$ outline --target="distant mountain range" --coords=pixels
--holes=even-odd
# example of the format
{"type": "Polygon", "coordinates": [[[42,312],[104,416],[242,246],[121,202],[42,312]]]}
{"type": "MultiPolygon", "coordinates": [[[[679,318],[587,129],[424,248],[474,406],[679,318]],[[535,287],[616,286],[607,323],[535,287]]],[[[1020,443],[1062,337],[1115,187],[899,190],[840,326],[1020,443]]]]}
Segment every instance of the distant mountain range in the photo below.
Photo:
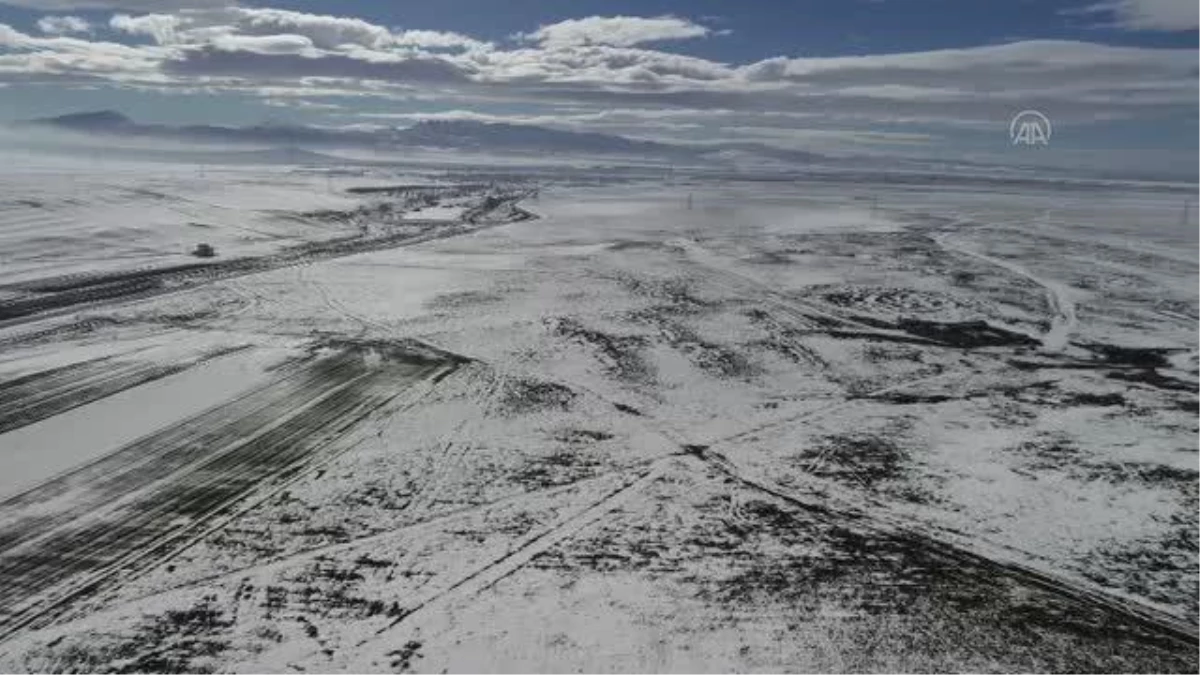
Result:
{"type": "MultiPolygon", "coordinates": [[[[293,164],[386,163],[396,158],[353,159],[321,153],[340,149],[385,151],[448,150],[482,154],[518,155],[551,161],[590,157],[615,166],[654,166],[663,164],[717,172],[765,171],[781,175],[810,171],[859,172],[886,175],[885,180],[896,182],[917,181],[960,182],[966,180],[1005,181],[1008,185],[1051,178],[1101,180],[1196,181],[1195,175],[1147,174],[1133,171],[1110,173],[1096,170],[989,164],[960,160],[952,162],[931,158],[869,155],[836,157],[751,142],[723,142],[693,145],[633,139],[613,134],[561,130],[539,126],[460,120],[427,120],[406,127],[336,128],[275,124],[263,124],[239,127],[210,125],[171,125],[139,123],[114,110],[100,110],[18,122],[13,126],[99,137],[173,141],[200,147],[148,147],[143,143],[135,152],[167,158],[189,156],[189,161],[218,163],[231,161],[293,164]]],[[[113,146],[112,153],[134,150],[113,146]]]]}
{"type": "Polygon", "coordinates": [[[208,125],[184,125],[178,126],[138,123],[118,112],[103,110],[30,120],[19,124],[50,129],[133,138],[158,138],[197,143],[251,145],[259,147],[326,148],[340,147],[385,149],[408,148],[428,148],[501,153],[541,153],[620,156],[663,161],[703,161],[734,157],[751,157],[793,164],[805,164],[826,159],[816,154],[749,143],[694,146],[633,139],[610,134],[561,130],[538,126],[459,120],[445,121],[439,120],[421,121],[411,126],[368,130],[268,124],[239,127],[208,125]]]}

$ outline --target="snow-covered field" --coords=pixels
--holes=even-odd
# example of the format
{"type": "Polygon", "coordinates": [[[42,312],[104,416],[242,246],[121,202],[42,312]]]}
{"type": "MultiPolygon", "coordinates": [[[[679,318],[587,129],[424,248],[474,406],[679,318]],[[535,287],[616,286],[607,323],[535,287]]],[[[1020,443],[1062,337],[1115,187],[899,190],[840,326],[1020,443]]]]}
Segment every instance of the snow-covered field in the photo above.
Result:
{"type": "Polygon", "coordinates": [[[1195,186],[870,184],[859,181],[596,180],[591,184],[470,181],[425,174],[334,174],[283,168],[110,165],[6,168],[0,193],[0,670],[103,671],[843,671],[1197,671],[1197,315],[1197,226],[1180,215],[1195,186]],[[188,255],[199,242],[215,246],[216,258],[188,255]]]}

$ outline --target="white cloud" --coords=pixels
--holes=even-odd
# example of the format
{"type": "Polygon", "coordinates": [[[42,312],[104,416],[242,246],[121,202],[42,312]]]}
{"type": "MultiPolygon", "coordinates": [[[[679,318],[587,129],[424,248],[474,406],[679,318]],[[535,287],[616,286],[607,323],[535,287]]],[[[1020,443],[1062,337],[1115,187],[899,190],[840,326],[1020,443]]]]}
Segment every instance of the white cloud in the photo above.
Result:
{"type": "MultiPolygon", "coordinates": [[[[1195,50],[1118,47],[1072,41],[1030,41],[970,48],[848,57],[798,58],[779,57],[739,66],[653,49],[594,44],[563,43],[504,49],[453,33],[415,30],[393,31],[361,20],[277,10],[228,8],[113,17],[109,24],[117,31],[154,38],[155,45],[121,45],[139,57],[136,72],[143,73],[147,62],[158,62],[157,78],[178,81],[181,87],[193,78],[217,78],[204,86],[283,86],[310,78],[326,78],[348,93],[385,94],[386,87],[430,82],[444,87],[423,94],[458,101],[501,100],[546,105],[579,105],[604,108],[726,109],[756,113],[829,111],[841,114],[876,114],[892,106],[904,117],[923,118],[1003,115],[1015,100],[1083,113],[1084,102],[1110,108],[1195,104],[1195,50]]],[[[29,37],[10,30],[10,48],[35,50],[41,73],[50,62],[88,72],[88,50],[103,54],[112,43],[29,37]]],[[[114,71],[113,78],[128,85],[129,78],[114,71]]]]}
{"type": "Polygon", "coordinates": [[[36,23],[39,30],[43,33],[51,35],[63,35],[75,33],[85,33],[90,32],[91,26],[89,22],[80,17],[68,15],[55,15],[40,18],[36,23]]]}
{"type": "Polygon", "coordinates": [[[710,29],[683,18],[664,16],[651,18],[622,16],[608,17],[592,16],[579,19],[569,19],[553,24],[545,25],[530,33],[519,35],[524,39],[552,48],[565,46],[590,45],[631,46],[654,41],[675,40],[703,37],[711,33],[710,29]]]}
{"type": "Polygon", "coordinates": [[[75,10],[118,10],[141,11],[162,11],[186,8],[223,7],[237,4],[239,0],[0,0],[0,5],[6,5],[50,11],[75,10]]]}
{"type": "Polygon", "coordinates": [[[168,44],[176,42],[177,30],[185,23],[179,16],[166,14],[149,14],[138,16],[132,16],[124,14],[116,14],[110,18],[109,24],[111,28],[133,35],[143,35],[151,37],[159,44],[168,44]]]}
{"type": "Polygon", "coordinates": [[[305,37],[318,49],[347,51],[353,49],[386,50],[400,48],[479,50],[491,48],[489,43],[450,31],[414,30],[396,31],[359,19],[267,8],[231,7],[210,9],[187,9],[171,14],[155,13],[137,16],[117,14],[110,21],[110,27],[130,34],[151,36],[160,44],[204,45],[221,36],[244,35],[248,36],[297,35],[305,37]]]}
{"type": "MultiPolygon", "coordinates": [[[[778,57],[737,65],[676,53],[652,42],[712,34],[704,27],[679,18],[589,17],[541,27],[516,44],[494,44],[454,32],[384,27],[361,19],[264,8],[214,6],[112,16],[109,26],[132,45],[62,34],[28,35],[0,23],[0,82],[44,82],[67,86],[107,86],[158,91],[200,91],[256,96],[277,103],[285,99],[321,115],[344,103],[332,97],[356,97],[340,111],[349,116],[375,102],[404,102],[443,110],[442,118],[503,120],[680,140],[760,139],[782,146],[825,142],[918,143],[939,129],[967,133],[996,130],[1002,139],[1013,111],[1031,107],[1047,112],[1056,122],[1084,124],[1107,119],[1195,119],[1196,50],[1119,47],[1079,41],[1034,40],[965,48],[844,57],[800,58],[778,57]],[[500,104],[526,112],[517,116],[491,114],[500,104]],[[833,119],[842,129],[824,129],[833,119]]],[[[414,112],[390,113],[398,120],[418,118],[414,112]]]]}
{"type": "Polygon", "coordinates": [[[409,46],[430,49],[491,49],[492,45],[487,42],[481,41],[456,33],[444,31],[422,30],[405,30],[392,34],[392,44],[400,46],[409,46]]]}
{"type": "Polygon", "coordinates": [[[1082,10],[1084,13],[1103,14],[1110,15],[1115,26],[1130,30],[1185,31],[1196,30],[1200,24],[1200,5],[1194,0],[1105,0],[1082,10]]]}
{"type": "Polygon", "coordinates": [[[162,82],[164,78],[157,70],[166,54],[156,47],[141,48],[110,42],[100,42],[66,36],[36,37],[25,34],[4,24],[0,24],[0,80],[12,82],[43,81],[98,84],[106,82],[121,85],[133,81],[145,83],[162,82]]]}
{"type": "Polygon", "coordinates": [[[355,18],[318,15],[279,9],[231,7],[208,14],[198,14],[197,20],[208,20],[214,23],[228,22],[234,30],[256,35],[268,35],[280,33],[298,34],[308,37],[316,47],[324,49],[335,49],[348,45],[354,45],[377,49],[384,48],[393,43],[391,32],[386,28],[355,18]]]}
{"type": "Polygon", "coordinates": [[[263,103],[268,106],[284,108],[328,111],[339,110],[344,107],[333,103],[302,100],[271,98],[264,98],[263,103]]]}
{"type": "Polygon", "coordinates": [[[312,41],[307,37],[300,35],[285,35],[248,36],[244,35],[221,35],[214,38],[211,43],[213,47],[219,50],[232,52],[243,51],[261,54],[298,54],[310,52],[314,46],[312,41]]]}

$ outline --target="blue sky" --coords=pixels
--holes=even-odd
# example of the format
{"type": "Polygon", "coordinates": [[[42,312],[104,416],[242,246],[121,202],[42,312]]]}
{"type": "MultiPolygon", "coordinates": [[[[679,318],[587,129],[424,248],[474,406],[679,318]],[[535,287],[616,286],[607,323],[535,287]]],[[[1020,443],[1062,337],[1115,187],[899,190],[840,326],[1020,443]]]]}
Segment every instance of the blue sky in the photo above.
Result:
{"type": "Polygon", "coordinates": [[[1037,108],[1055,120],[1055,154],[1082,163],[1196,165],[1197,36],[1195,0],[762,0],[736,3],[719,0],[439,0],[428,2],[281,0],[234,4],[226,0],[0,0],[0,121],[112,107],[138,119],[157,122],[244,124],[268,120],[327,125],[406,125],[424,118],[480,119],[592,130],[678,142],[744,141],[844,154],[884,154],[1029,160],[1030,154],[1014,155],[1007,137],[1007,121],[1020,109],[1037,108]]]}
{"type": "MultiPolygon", "coordinates": [[[[381,25],[455,31],[495,41],[537,26],[583,16],[650,16],[673,15],[691,17],[731,31],[724,39],[696,41],[676,46],[675,51],[726,61],[750,61],[777,55],[816,56],[963,47],[1020,39],[1046,38],[1100,41],[1109,44],[1155,47],[1196,47],[1195,31],[1132,31],[1114,27],[1101,15],[1070,15],[1098,3],[1094,0],[759,0],[732,3],[727,0],[529,0],[439,0],[435,2],[401,2],[382,0],[278,0],[258,4],[309,13],[358,17],[381,25]]],[[[0,22],[27,28],[48,12],[36,8],[49,4],[30,0],[27,8],[0,4],[0,22]]],[[[107,11],[76,9],[69,13],[106,20],[107,11]]],[[[133,3],[134,8],[154,5],[150,2],[133,3]]]]}

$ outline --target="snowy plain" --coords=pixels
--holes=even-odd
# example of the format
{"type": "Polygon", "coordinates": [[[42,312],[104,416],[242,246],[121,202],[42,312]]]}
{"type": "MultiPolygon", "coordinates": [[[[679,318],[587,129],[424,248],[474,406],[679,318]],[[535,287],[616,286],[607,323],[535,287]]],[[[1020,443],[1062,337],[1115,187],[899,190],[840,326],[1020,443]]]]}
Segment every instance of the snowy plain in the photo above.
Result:
{"type": "Polygon", "coordinates": [[[785,181],[642,174],[551,181],[506,166],[507,181],[418,168],[347,173],[284,166],[63,165],[47,158],[4,171],[0,210],[0,670],[143,671],[1079,671],[1195,671],[1197,667],[1197,226],[1179,215],[1195,186],[869,182],[852,175],[785,181]],[[214,244],[219,256],[200,260],[188,254],[199,242],[214,244]]]}

